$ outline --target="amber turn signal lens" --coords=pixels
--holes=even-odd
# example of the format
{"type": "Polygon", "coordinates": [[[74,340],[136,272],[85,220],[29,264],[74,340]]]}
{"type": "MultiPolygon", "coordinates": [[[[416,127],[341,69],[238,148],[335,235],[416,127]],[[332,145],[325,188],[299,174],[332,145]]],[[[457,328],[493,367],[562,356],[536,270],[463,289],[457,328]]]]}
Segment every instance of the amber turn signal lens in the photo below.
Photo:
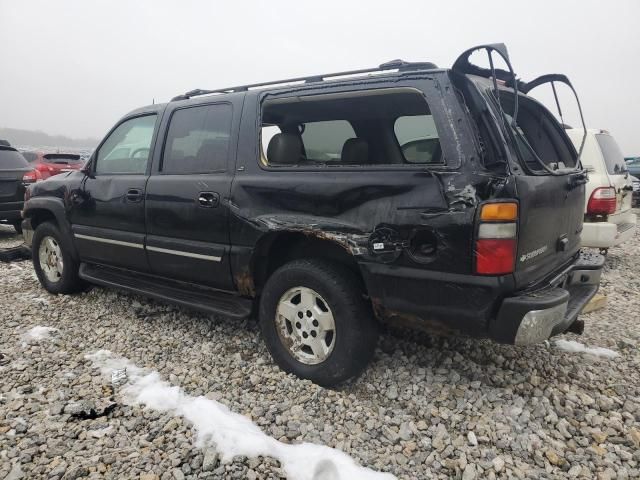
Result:
{"type": "Polygon", "coordinates": [[[481,221],[513,221],[517,219],[518,213],[518,207],[517,203],[505,202],[501,203],[492,203],[483,205],[481,209],[481,213],[480,217],[481,221]]]}

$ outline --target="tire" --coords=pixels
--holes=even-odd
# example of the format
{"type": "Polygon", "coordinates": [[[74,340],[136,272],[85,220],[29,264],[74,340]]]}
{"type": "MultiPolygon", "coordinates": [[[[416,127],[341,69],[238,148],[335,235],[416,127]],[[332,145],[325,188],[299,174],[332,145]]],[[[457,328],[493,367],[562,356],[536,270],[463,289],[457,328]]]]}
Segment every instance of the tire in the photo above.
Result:
{"type": "Polygon", "coordinates": [[[16,221],[18,222],[13,222],[12,224],[17,234],[22,234],[22,228],[21,221],[16,221]]]}
{"type": "Polygon", "coordinates": [[[263,290],[260,302],[259,313],[262,335],[273,359],[283,370],[323,386],[332,386],[360,374],[372,358],[378,338],[378,325],[369,304],[365,301],[359,279],[349,270],[341,265],[315,259],[291,261],[275,271],[269,278],[263,290]],[[331,331],[331,318],[335,327],[331,331]]]}
{"type": "Polygon", "coordinates": [[[66,294],[81,291],[84,285],[78,276],[79,264],[73,258],[70,251],[65,247],[66,243],[57,225],[50,222],[44,222],[37,227],[34,233],[32,245],[32,258],[35,271],[40,282],[47,291],[54,294],[66,294]],[[42,265],[41,261],[47,258],[51,263],[42,265]],[[61,256],[62,263],[54,261],[61,256]]]}

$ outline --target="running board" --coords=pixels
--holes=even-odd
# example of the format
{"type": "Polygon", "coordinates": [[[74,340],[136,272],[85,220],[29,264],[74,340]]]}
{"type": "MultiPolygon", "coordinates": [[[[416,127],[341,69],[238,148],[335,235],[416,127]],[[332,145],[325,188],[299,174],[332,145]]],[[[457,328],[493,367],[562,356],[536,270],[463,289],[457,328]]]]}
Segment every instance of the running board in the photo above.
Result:
{"type": "Polygon", "coordinates": [[[231,294],[187,283],[179,283],[155,277],[114,268],[90,264],[82,263],[79,270],[79,277],[90,283],[123,290],[164,301],[211,313],[221,314],[233,318],[241,319],[249,316],[252,306],[252,300],[231,294]]]}

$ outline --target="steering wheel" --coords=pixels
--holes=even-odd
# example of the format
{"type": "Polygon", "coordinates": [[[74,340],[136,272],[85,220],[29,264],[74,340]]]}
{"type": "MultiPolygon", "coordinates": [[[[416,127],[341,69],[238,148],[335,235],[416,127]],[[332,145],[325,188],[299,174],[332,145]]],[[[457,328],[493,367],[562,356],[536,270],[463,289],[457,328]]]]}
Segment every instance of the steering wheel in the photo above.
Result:
{"type": "Polygon", "coordinates": [[[130,158],[148,158],[150,152],[150,148],[139,148],[135,150],[134,150],[130,158]]]}

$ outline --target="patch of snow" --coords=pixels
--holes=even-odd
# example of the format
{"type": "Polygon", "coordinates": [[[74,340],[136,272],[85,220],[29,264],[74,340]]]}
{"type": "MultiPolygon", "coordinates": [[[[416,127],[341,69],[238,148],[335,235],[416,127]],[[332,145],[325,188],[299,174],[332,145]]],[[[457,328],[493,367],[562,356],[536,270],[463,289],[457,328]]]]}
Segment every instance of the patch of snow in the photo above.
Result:
{"type": "Polygon", "coordinates": [[[41,340],[49,338],[53,332],[57,332],[58,330],[57,328],[45,326],[35,326],[29,330],[25,333],[24,338],[28,340],[41,340]]]}
{"type": "Polygon", "coordinates": [[[37,297],[33,298],[33,303],[38,304],[42,306],[47,306],[50,304],[48,300],[46,298],[42,297],[37,297]]]}
{"type": "Polygon", "coordinates": [[[101,428],[87,431],[87,435],[94,438],[101,438],[113,432],[113,426],[108,426],[101,428]]]}
{"type": "Polygon", "coordinates": [[[110,378],[114,370],[126,369],[128,383],[120,389],[125,401],[135,404],[142,404],[153,410],[170,412],[177,416],[181,416],[194,425],[197,432],[196,446],[203,447],[214,444],[216,449],[220,453],[222,462],[230,462],[234,456],[244,456],[248,457],[269,456],[279,460],[288,478],[298,480],[388,480],[395,479],[394,475],[374,471],[360,466],[348,455],[338,450],[326,446],[309,443],[291,445],[283,443],[263,433],[258,426],[246,417],[231,411],[224,405],[214,400],[202,396],[196,397],[187,394],[181,389],[162,380],[159,373],[154,371],[148,372],[131,363],[128,359],[116,356],[106,349],[85,356],[98,367],[103,375],[110,378]]]}
{"type": "Polygon", "coordinates": [[[613,358],[620,356],[617,352],[603,347],[589,347],[579,342],[568,340],[559,339],[554,341],[555,346],[561,350],[576,353],[584,353],[598,357],[613,358]]]}

